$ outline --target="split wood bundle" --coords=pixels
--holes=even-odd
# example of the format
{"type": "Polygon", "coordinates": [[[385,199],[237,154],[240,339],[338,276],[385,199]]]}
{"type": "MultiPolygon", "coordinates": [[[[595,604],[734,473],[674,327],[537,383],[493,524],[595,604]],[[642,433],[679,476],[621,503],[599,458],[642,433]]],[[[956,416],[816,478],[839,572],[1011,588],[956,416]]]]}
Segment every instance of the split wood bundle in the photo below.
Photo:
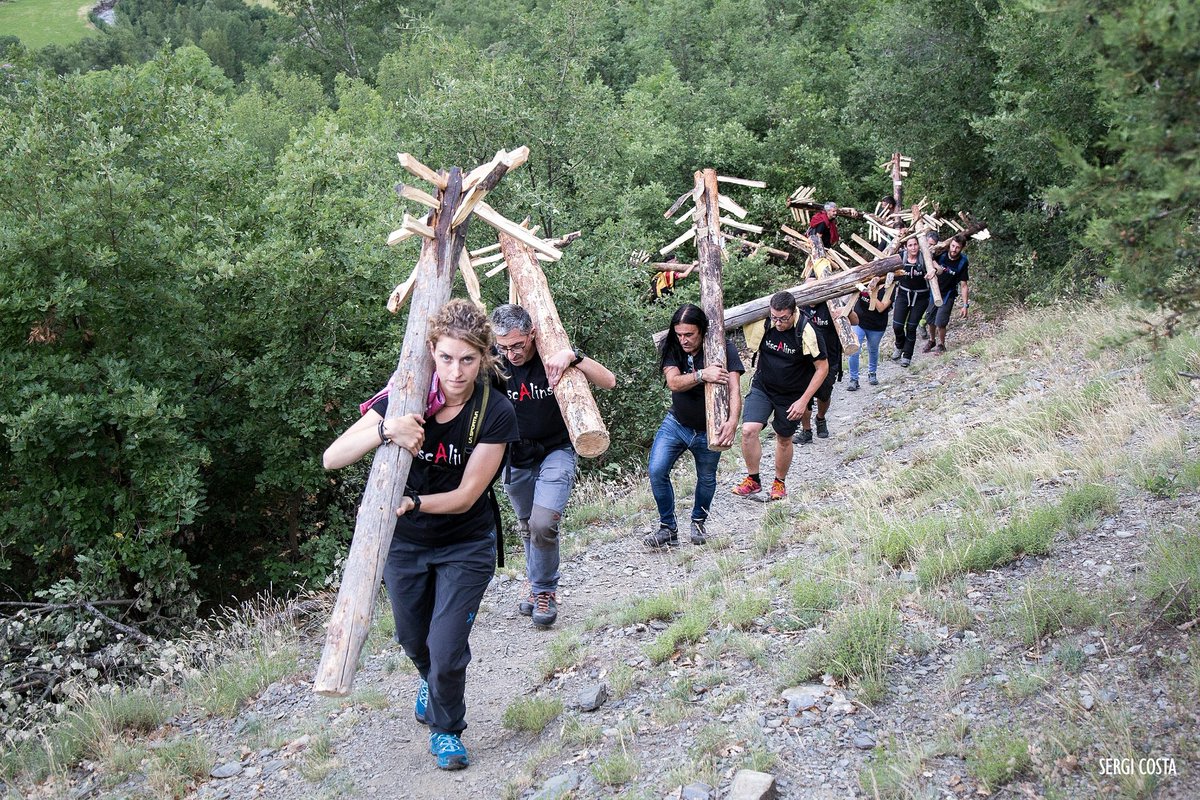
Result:
{"type": "MultiPolygon", "coordinates": [[[[464,281],[477,294],[477,284],[464,248],[467,225],[472,214],[550,258],[561,258],[561,251],[496,212],[482,200],[506,173],[526,162],[529,149],[522,146],[512,151],[499,151],[493,159],[464,175],[458,167],[438,173],[404,152],[398,156],[402,168],[433,185],[436,195],[403,184],[396,188],[401,197],[431,208],[420,221],[406,214],[401,226],[387,238],[390,245],[420,236],[421,251],[412,275],[392,292],[388,306],[398,308],[406,300],[411,303],[401,355],[390,384],[387,418],[413,413],[423,415],[434,369],[426,347],[430,320],[450,298],[455,270],[464,268],[464,281]]],[[[375,454],[356,522],[356,526],[314,684],[315,693],[342,697],[350,691],[362,645],[366,638],[395,524],[395,516],[412,463],[411,453],[400,447],[378,447],[375,454]]]]}
{"type": "MultiPolygon", "coordinates": [[[[722,265],[726,240],[732,240],[757,251],[761,250],[786,258],[786,253],[729,233],[726,229],[760,234],[763,230],[761,226],[740,222],[748,215],[745,209],[719,191],[720,183],[765,189],[765,182],[720,176],[712,168],[695,172],[693,189],[681,195],[663,215],[669,219],[691,199],[694,205],[675,220],[677,225],[690,218],[692,225],[672,242],[659,250],[660,255],[666,255],[688,241],[695,239],[697,252],[695,267],[698,271],[701,288],[701,307],[709,321],[704,346],[705,365],[726,365],[724,337],[722,265]],[[722,215],[723,210],[737,219],[722,215]]],[[[729,445],[717,446],[719,430],[729,416],[730,403],[728,386],[723,383],[707,383],[705,387],[708,446],[710,450],[727,450],[729,445]]],[[[678,274],[685,275],[693,271],[690,266],[678,274]]]]}

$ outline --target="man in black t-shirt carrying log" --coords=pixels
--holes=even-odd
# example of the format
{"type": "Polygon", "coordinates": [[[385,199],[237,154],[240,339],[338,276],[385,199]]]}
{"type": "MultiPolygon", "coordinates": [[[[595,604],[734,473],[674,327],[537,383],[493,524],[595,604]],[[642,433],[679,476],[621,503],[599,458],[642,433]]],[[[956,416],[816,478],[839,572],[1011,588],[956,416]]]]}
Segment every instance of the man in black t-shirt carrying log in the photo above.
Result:
{"type": "Polygon", "coordinates": [[[765,331],[757,351],[757,368],[743,408],[742,447],[748,475],[732,492],[743,497],[761,492],[759,469],[763,449],[758,435],[773,415],[772,426],[776,434],[775,457],[775,479],[769,494],[770,501],[784,499],[787,495],[785,481],[793,456],[793,436],[801,419],[809,413],[809,405],[825,381],[828,370],[826,347],[822,338],[797,310],[796,300],[790,292],[781,291],[771,297],[769,311],[769,328],[765,331]]]}
{"type": "Polygon", "coordinates": [[[615,388],[616,378],[606,367],[575,349],[565,349],[542,360],[535,345],[536,331],[529,313],[519,305],[505,304],[492,311],[491,319],[505,377],[507,395],[516,410],[520,441],[511,446],[503,485],[518,519],[518,527],[524,547],[529,590],[518,602],[518,611],[540,626],[549,626],[556,622],[560,556],[559,541],[560,520],[574,485],[577,456],[553,390],[566,369],[577,367],[593,385],[607,389],[615,388]]]}

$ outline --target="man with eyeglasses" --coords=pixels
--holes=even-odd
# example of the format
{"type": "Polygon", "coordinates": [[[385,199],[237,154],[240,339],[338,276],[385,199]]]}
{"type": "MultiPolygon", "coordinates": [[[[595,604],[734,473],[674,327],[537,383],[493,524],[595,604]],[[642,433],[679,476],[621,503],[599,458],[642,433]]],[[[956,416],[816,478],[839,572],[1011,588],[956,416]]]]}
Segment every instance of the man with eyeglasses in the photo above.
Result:
{"type": "Polygon", "coordinates": [[[771,296],[768,325],[757,350],[757,368],[743,406],[742,451],[749,475],[731,491],[745,498],[761,491],[760,468],[762,447],[759,435],[769,418],[775,433],[775,478],[769,493],[769,500],[783,500],[787,495],[785,481],[793,456],[793,437],[800,421],[808,412],[811,401],[824,382],[829,369],[824,341],[802,315],[798,315],[796,300],[790,292],[782,291],[771,296]]]}
{"type": "Polygon", "coordinates": [[[543,361],[535,345],[536,331],[527,309],[508,303],[493,310],[491,319],[506,378],[506,392],[515,409],[521,440],[511,446],[504,486],[516,515],[525,553],[529,590],[518,600],[518,613],[531,617],[534,624],[547,628],[556,621],[558,611],[557,594],[560,558],[559,539],[560,520],[575,482],[576,455],[553,390],[568,367],[577,367],[592,384],[604,389],[614,389],[617,380],[611,371],[576,348],[558,351],[543,361]]]}

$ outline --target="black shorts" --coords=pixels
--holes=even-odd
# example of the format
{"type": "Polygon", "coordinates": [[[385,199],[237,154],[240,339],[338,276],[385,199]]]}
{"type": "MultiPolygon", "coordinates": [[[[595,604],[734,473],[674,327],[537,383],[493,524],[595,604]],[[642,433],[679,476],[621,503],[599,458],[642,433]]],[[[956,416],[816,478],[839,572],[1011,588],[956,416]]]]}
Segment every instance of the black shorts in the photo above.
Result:
{"type": "Polygon", "coordinates": [[[798,398],[772,397],[759,387],[753,385],[743,404],[743,423],[758,423],[765,426],[768,420],[772,418],[772,427],[778,436],[790,437],[795,433],[800,423],[799,419],[794,421],[787,418],[788,409],[798,398]]]}
{"type": "Polygon", "coordinates": [[[944,328],[948,326],[957,294],[955,292],[944,298],[943,306],[935,307],[931,304],[927,313],[927,317],[930,323],[937,327],[944,328]]]}

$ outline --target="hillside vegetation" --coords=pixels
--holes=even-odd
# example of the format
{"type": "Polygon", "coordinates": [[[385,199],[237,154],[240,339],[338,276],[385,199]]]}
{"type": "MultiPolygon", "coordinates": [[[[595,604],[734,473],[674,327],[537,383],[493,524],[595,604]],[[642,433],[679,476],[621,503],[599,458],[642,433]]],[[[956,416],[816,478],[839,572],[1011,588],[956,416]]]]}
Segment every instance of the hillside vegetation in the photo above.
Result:
{"type": "MultiPolygon", "coordinates": [[[[539,633],[513,611],[520,560],[490,588],[473,637],[467,736],[475,760],[454,791],[518,799],[557,776],[575,782],[575,797],[658,798],[700,783],[716,796],[743,767],[772,773],[786,797],[933,797],[983,795],[1058,797],[1193,797],[1198,786],[1200,659],[1194,624],[1200,612],[1200,475],[1195,384],[1177,371],[1200,372],[1200,339],[1182,336],[1154,355],[1143,340],[1114,335],[1112,321],[1135,327],[1127,307],[1062,306],[1013,316],[1000,326],[973,326],[970,345],[904,373],[887,363],[878,390],[848,396],[829,440],[801,449],[790,501],[768,505],[730,496],[742,470],[732,453],[725,455],[710,545],[654,554],[633,545],[657,520],[643,476],[583,487],[567,514],[571,555],[565,560],[563,629],[539,633]],[[604,683],[610,699],[591,714],[574,708],[580,691],[604,683]],[[1112,764],[1140,765],[1127,775],[1112,764]]],[[[352,696],[340,702],[315,698],[309,689],[328,606],[310,601],[312,627],[292,624],[279,608],[252,609],[217,635],[159,645],[158,679],[140,688],[96,695],[41,741],[29,740],[4,761],[9,777],[31,797],[92,787],[99,796],[427,797],[444,794],[449,778],[433,768],[410,712],[416,678],[391,639],[390,614],[378,613],[352,696]],[[217,765],[235,777],[209,779],[217,765]],[[387,741],[386,763],[374,757],[387,741]]]]}
{"type": "MultiPolygon", "coordinates": [[[[1197,5],[1191,2],[938,2],[919,6],[888,0],[827,7],[760,0],[636,3],[579,0],[397,3],[380,0],[287,0],[251,7],[237,0],[121,0],[115,25],[75,43],[40,48],[0,30],[0,582],[4,589],[4,713],[15,720],[35,705],[53,711],[94,686],[122,682],[144,669],[141,637],[168,638],[218,608],[260,594],[323,588],[339,572],[367,465],[327,475],[318,455],[393,370],[405,319],[385,312],[385,296],[410,273],[415,249],[383,245],[410,206],[395,195],[400,150],[436,167],[474,167],[502,148],[529,145],[531,160],[504,180],[489,202],[513,219],[529,214],[545,235],[584,234],[546,274],[573,342],[620,375],[618,389],[599,398],[613,448],[586,469],[596,481],[637,471],[666,401],[649,334],[664,327],[676,302],[696,299],[694,280],[663,303],[647,303],[648,273],[629,262],[634,251],[653,252],[679,233],[662,215],[701,166],[769,184],[736,197],[778,248],[787,194],[802,183],[843,204],[869,208],[890,187],[878,164],[897,150],[915,159],[906,195],[988,220],[994,238],[972,250],[974,314],[1116,292],[1155,323],[1113,325],[1113,333],[1191,336],[1200,292],[1197,239],[1197,5]]],[[[978,524],[991,531],[986,555],[947,538],[914,568],[923,585],[942,585],[997,553],[1008,560],[1030,551],[1025,531],[998,529],[981,499],[978,524]]],[[[733,305],[796,283],[800,267],[733,254],[724,269],[725,301],[733,305]]],[[[942,457],[910,477],[916,494],[978,467],[942,457]]],[[[985,428],[954,459],[985,446],[1019,453],[1013,432],[985,428]]],[[[1043,426],[1111,401],[1108,387],[1093,387],[1043,426]]],[[[490,304],[508,295],[502,276],[483,283],[490,304]]],[[[471,225],[469,247],[493,244],[490,231],[471,225]]]]}

